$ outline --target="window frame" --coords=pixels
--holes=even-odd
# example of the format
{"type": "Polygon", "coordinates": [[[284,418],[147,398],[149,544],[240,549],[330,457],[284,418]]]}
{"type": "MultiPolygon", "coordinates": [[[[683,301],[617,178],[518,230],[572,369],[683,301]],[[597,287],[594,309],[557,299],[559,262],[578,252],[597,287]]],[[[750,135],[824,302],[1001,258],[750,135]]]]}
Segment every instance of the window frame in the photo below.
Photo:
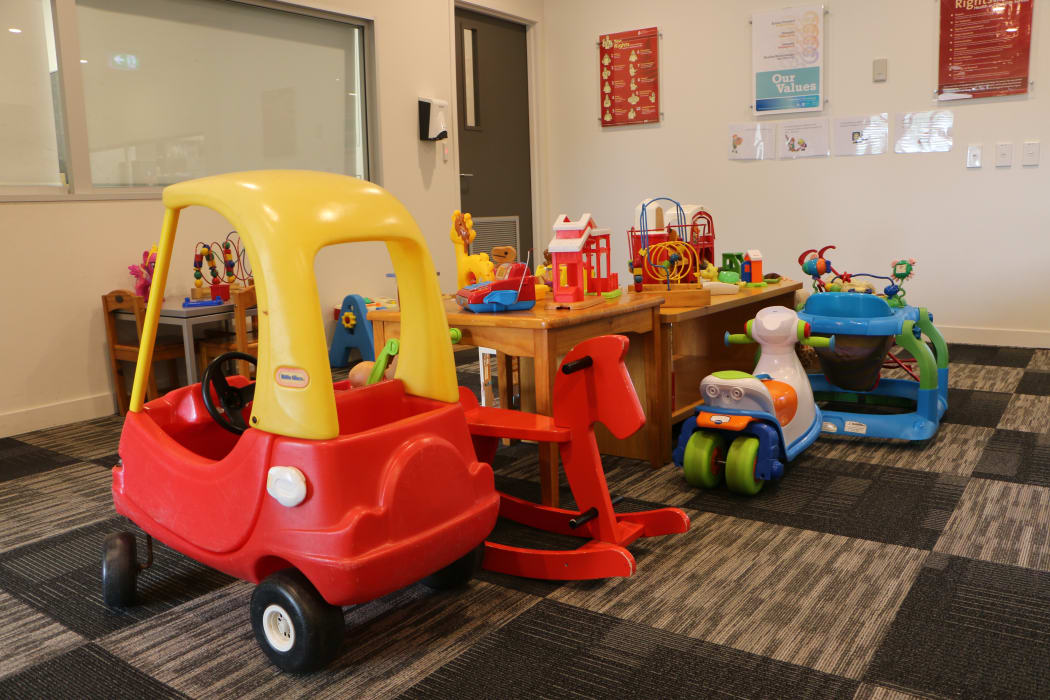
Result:
{"type": "MultiPolygon", "coordinates": [[[[80,53],[76,0],[45,0],[51,4],[60,89],[60,111],[65,121],[65,143],[59,144],[67,155],[67,185],[0,185],[0,202],[41,202],[160,199],[164,186],[144,187],[140,186],[96,187],[92,182],[86,111],[80,53]]],[[[358,27],[361,31],[361,79],[364,102],[363,117],[366,179],[380,185],[378,149],[377,108],[375,97],[374,27],[372,20],[277,0],[213,0],[230,4],[251,6],[333,21],[358,27]]]]}

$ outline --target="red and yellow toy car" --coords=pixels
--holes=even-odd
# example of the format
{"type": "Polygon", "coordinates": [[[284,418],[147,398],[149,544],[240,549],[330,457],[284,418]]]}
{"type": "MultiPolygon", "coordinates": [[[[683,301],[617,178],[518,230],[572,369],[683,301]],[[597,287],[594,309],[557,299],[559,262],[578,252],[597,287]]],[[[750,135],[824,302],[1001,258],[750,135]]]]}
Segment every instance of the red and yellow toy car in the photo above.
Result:
{"type": "Polygon", "coordinates": [[[532,309],[536,300],[536,278],[530,274],[526,263],[501,263],[497,268],[494,280],[465,286],[456,293],[456,301],[464,309],[475,312],[497,312],[532,309]]]}
{"type": "MultiPolygon", "coordinates": [[[[477,460],[459,392],[436,275],[419,229],[401,204],[380,187],[342,175],[297,171],[260,171],[208,177],[167,187],[162,194],[166,212],[131,400],[120,443],[121,464],[113,469],[114,506],[151,536],[190,557],[233,576],[255,582],[250,618],[259,644],[275,665],[290,672],[318,668],[335,656],[344,635],[341,606],[365,602],[420,580],[437,589],[466,583],[481,565],[484,541],[495,525],[499,504],[490,466],[477,460]],[[222,373],[224,362],[252,357],[231,352],[212,361],[199,384],[181,388],[144,405],[143,399],[179,214],[190,205],[206,206],[228,218],[245,242],[253,268],[258,301],[259,347],[255,382],[222,373]],[[402,351],[394,380],[362,388],[332,383],[313,265],[319,249],[336,243],[384,240],[398,277],[402,312],[402,351]]],[[[132,605],[139,571],[132,532],[110,534],[103,547],[102,588],[107,606],[132,605]]]]}

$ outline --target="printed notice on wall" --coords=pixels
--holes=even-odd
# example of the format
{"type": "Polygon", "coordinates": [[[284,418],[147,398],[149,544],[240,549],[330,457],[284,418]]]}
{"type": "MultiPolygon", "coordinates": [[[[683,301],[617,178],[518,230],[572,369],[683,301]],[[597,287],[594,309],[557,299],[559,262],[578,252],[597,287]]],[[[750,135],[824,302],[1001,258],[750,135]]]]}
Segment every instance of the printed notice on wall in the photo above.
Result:
{"type": "Polygon", "coordinates": [[[753,108],[756,113],[818,111],[823,108],[823,56],[824,50],[823,5],[811,5],[801,7],[752,13],[752,76],[753,108]]]}
{"type": "Polygon", "coordinates": [[[599,78],[602,127],[657,122],[660,118],[658,88],[658,28],[648,28],[599,36],[599,78]]]}
{"type": "Polygon", "coordinates": [[[778,159],[790,159],[829,156],[828,131],[828,121],[825,117],[816,119],[804,119],[782,122],[780,126],[780,134],[778,142],[778,159]]]}
{"type": "Polygon", "coordinates": [[[775,154],[775,138],[776,128],[775,124],[751,123],[729,124],[728,137],[729,159],[738,160],[757,160],[772,159],[775,154]]]}
{"type": "Polygon", "coordinates": [[[951,150],[953,142],[952,133],[954,118],[953,112],[949,110],[930,111],[896,114],[896,130],[895,153],[947,152],[951,150]]]}
{"type": "Polygon", "coordinates": [[[887,149],[889,132],[888,113],[851,117],[838,117],[833,120],[833,154],[837,156],[866,155],[876,155],[885,153],[887,149]]]}
{"type": "Polygon", "coordinates": [[[1022,94],[1028,91],[1028,76],[1034,0],[941,0],[938,99],[947,100],[1022,94]]]}

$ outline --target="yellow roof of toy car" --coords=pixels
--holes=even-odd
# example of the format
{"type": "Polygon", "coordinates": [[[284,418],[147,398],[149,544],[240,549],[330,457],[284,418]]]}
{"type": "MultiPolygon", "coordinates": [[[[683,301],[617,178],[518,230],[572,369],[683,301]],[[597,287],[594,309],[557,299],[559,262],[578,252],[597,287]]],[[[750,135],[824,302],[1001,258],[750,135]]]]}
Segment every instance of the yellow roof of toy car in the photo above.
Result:
{"type": "Polygon", "coordinates": [[[146,369],[149,364],[179,213],[185,207],[199,205],[215,210],[232,224],[246,244],[257,289],[259,332],[259,355],[251,427],[282,435],[324,440],[338,435],[338,423],[314,268],[315,255],[325,246],[344,242],[385,241],[398,281],[401,305],[401,351],[396,374],[410,394],[450,402],[458,401],[458,389],[447,325],[434,266],[418,226],[401,203],[381,187],[359,179],[332,173],[275,170],[234,173],[201,178],[165,187],[162,199],[167,209],[130,408],[141,411],[146,369]]]}

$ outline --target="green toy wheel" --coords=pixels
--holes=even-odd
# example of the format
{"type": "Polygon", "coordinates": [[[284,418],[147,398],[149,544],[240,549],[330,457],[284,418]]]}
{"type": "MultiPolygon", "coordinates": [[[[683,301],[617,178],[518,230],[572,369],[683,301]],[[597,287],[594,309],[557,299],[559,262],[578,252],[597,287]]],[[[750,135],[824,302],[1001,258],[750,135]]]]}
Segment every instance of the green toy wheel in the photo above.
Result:
{"type": "Polygon", "coordinates": [[[722,480],[724,472],[721,462],[725,460],[725,440],[721,435],[712,432],[698,431],[692,435],[686,445],[683,460],[684,473],[686,480],[691,486],[705,488],[713,488],[719,485],[722,480]]]}
{"type": "Polygon", "coordinates": [[[762,488],[765,482],[754,477],[759,445],[759,438],[748,436],[740,436],[733,441],[727,454],[725,475],[728,488],[734,492],[746,495],[756,495],[762,488]]]}

